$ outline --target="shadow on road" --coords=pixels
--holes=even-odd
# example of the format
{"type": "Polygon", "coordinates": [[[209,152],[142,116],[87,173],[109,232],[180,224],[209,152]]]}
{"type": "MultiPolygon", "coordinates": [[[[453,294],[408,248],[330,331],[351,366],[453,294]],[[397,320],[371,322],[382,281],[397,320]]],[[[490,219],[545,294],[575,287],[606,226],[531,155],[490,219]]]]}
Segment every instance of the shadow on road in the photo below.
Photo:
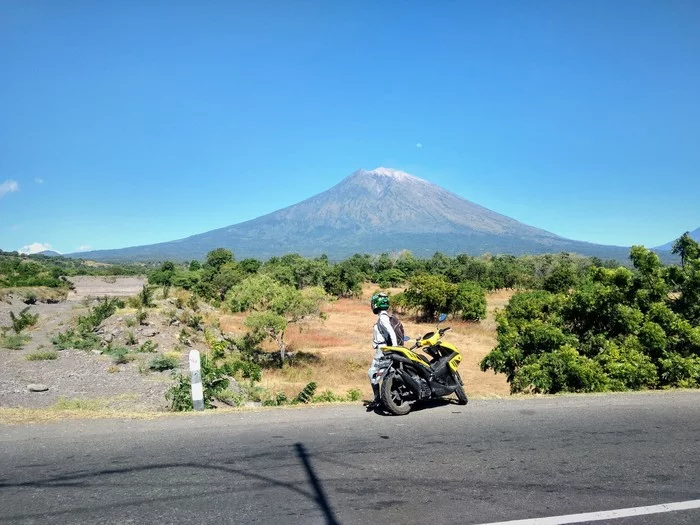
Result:
{"type": "MultiPolygon", "coordinates": [[[[13,482],[3,478],[0,482],[0,495],[9,496],[6,491],[17,488],[31,488],[39,490],[46,494],[47,489],[58,488],[72,488],[76,489],[101,488],[120,486],[121,482],[112,484],[104,482],[108,476],[132,475],[140,473],[153,473],[157,481],[155,486],[161,485],[160,480],[164,479],[163,472],[169,469],[194,469],[238,475],[269,486],[283,488],[312,501],[320,508],[328,525],[340,525],[334,514],[324,490],[323,486],[310,462],[309,455],[303,443],[296,443],[293,448],[303,467],[311,487],[312,492],[298,487],[298,483],[281,481],[269,476],[227,466],[194,462],[177,462],[95,470],[82,470],[73,473],[48,477],[31,481],[13,482]]],[[[71,506],[67,509],[21,514],[3,513],[0,517],[0,523],[39,517],[76,516],[83,513],[90,513],[112,509],[119,509],[130,506],[137,507],[148,505],[157,502],[181,501],[185,498],[196,498],[204,496],[224,495],[230,493],[230,489],[218,489],[198,490],[189,490],[187,494],[180,494],[169,496],[134,498],[126,502],[113,503],[90,506],[71,506]]],[[[147,480],[143,485],[154,486],[152,480],[147,480]]],[[[136,482],[133,478],[128,483],[132,486],[136,482]]]]}
{"type": "MultiPolygon", "coordinates": [[[[456,400],[441,398],[428,400],[416,402],[411,409],[411,412],[419,412],[424,410],[447,406],[456,406],[463,407],[463,405],[459,405],[456,400]]],[[[386,410],[382,405],[373,410],[374,413],[383,416],[395,416],[386,410]]]]}
{"type": "Polygon", "coordinates": [[[323,512],[329,525],[339,525],[339,523],[336,519],[323,489],[322,485],[318,479],[308,458],[308,455],[304,446],[302,443],[296,443],[295,446],[297,454],[305,468],[310,482],[316,494],[316,501],[323,512]]]}

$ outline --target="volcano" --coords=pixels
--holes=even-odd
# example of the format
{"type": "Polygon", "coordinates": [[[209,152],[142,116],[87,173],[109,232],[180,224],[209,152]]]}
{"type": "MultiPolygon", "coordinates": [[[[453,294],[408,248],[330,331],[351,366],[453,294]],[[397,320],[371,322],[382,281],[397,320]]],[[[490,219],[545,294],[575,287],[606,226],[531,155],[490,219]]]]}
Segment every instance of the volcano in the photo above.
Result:
{"type": "Polygon", "coordinates": [[[237,258],[252,257],[262,259],[292,253],[313,257],[324,254],[333,260],[344,259],[356,253],[395,253],[407,249],[418,257],[426,257],[438,252],[450,255],[460,253],[479,255],[486,253],[515,255],[568,252],[605,258],[626,259],[628,248],[600,245],[567,239],[550,232],[527,225],[476,204],[427,181],[402,171],[381,167],[373,170],[358,170],[330,189],[294,205],[251,220],[173,241],[119,249],[82,252],[75,256],[104,261],[171,260],[180,261],[204,258],[208,251],[222,247],[232,250],[237,258]]]}

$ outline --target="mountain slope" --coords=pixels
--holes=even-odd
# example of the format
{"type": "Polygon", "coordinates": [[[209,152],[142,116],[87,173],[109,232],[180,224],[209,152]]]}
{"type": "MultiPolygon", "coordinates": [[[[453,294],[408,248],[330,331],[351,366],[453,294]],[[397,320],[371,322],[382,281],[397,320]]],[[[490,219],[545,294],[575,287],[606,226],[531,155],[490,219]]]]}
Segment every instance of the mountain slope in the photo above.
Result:
{"type": "Polygon", "coordinates": [[[176,260],[201,259],[209,250],[219,247],[230,248],[237,257],[254,257],[262,259],[293,252],[308,256],[326,254],[335,260],[357,253],[397,252],[406,248],[418,256],[430,256],[437,250],[447,254],[464,253],[478,255],[485,252],[518,254],[568,251],[603,257],[627,258],[627,248],[598,245],[566,239],[546,231],[529,226],[480,206],[424,180],[401,171],[385,168],[378,168],[370,171],[358,170],[332,188],[297,204],[252,220],[174,241],[114,250],[82,252],[79,257],[103,260],[176,260]]]}
{"type": "MultiPolygon", "coordinates": [[[[672,248],[674,243],[677,239],[668,242],[654,249],[658,250],[665,251],[670,251],[672,248]]],[[[694,240],[700,242],[700,228],[697,229],[689,233],[690,237],[694,240]]]]}

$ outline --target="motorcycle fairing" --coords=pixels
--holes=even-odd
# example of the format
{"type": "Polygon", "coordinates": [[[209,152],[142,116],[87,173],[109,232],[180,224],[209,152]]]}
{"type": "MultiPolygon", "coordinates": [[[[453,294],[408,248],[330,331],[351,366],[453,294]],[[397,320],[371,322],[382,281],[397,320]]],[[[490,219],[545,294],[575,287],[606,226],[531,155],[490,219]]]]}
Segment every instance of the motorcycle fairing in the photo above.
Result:
{"type": "Polygon", "coordinates": [[[398,347],[386,346],[381,348],[385,354],[390,353],[397,353],[401,355],[423,367],[429,368],[429,363],[425,357],[410,350],[404,347],[398,347]]]}

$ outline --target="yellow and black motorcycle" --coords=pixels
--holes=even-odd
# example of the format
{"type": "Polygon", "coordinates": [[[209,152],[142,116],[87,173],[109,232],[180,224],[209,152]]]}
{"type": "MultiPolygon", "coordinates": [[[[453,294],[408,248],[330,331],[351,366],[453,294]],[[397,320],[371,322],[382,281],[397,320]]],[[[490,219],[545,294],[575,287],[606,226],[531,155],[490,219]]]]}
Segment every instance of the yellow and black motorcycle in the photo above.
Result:
{"type": "Polygon", "coordinates": [[[463,387],[463,383],[457,370],[463,355],[451,344],[440,339],[451,327],[439,328],[439,323],[446,319],[446,315],[441,313],[436,331],[427,333],[417,340],[411,348],[387,346],[383,348],[384,356],[379,365],[378,374],[382,377],[380,390],[382,403],[389,412],[398,415],[405,415],[410,411],[413,404],[420,400],[433,399],[453,394],[457,397],[459,404],[467,405],[468,399],[463,387]],[[419,348],[426,352],[430,358],[414,351],[419,348]]]}

